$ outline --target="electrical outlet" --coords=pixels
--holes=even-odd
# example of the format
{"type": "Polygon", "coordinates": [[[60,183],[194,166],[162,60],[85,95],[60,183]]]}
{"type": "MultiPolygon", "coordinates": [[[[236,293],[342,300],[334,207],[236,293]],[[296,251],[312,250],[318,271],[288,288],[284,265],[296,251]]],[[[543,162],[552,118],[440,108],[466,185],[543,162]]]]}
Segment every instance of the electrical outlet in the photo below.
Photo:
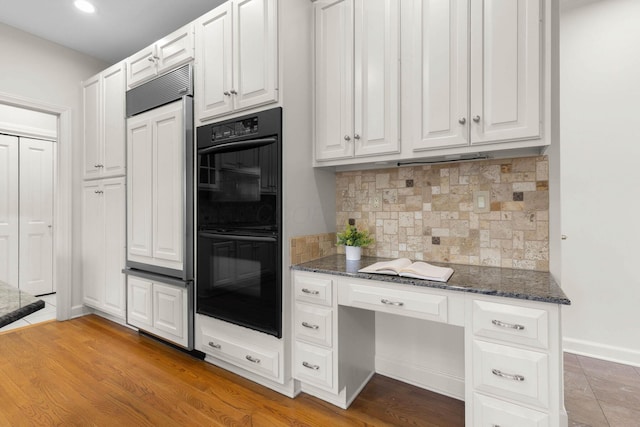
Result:
{"type": "Polygon", "coordinates": [[[380,203],[381,201],[379,196],[375,196],[372,198],[372,202],[373,208],[378,208],[380,207],[380,203]]]}
{"type": "Polygon", "coordinates": [[[485,213],[490,212],[490,191],[474,191],[473,195],[474,201],[474,213],[485,213]]]}

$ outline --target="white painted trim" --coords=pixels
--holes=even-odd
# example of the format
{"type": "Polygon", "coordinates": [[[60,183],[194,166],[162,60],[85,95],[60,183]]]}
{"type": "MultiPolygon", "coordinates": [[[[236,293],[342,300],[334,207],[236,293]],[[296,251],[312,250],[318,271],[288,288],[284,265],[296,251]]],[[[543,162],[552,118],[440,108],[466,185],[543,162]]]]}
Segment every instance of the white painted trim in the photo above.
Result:
{"type": "Polygon", "coordinates": [[[29,126],[14,124],[7,122],[0,122],[0,133],[4,133],[21,137],[50,140],[55,141],[57,137],[56,133],[48,130],[29,126]]]}
{"type": "Polygon", "coordinates": [[[54,250],[53,283],[57,293],[56,316],[57,320],[66,320],[70,318],[71,310],[72,256],[72,172],[73,168],[72,155],[72,113],[70,107],[46,103],[40,101],[0,92],[0,103],[26,109],[57,115],[58,121],[57,149],[54,164],[54,250]]]}
{"type": "Polygon", "coordinates": [[[375,369],[376,373],[440,394],[463,401],[465,400],[465,378],[456,377],[446,373],[432,370],[424,366],[412,365],[407,365],[406,361],[394,360],[387,358],[376,356],[375,361],[375,369]]]}
{"type": "Polygon", "coordinates": [[[563,351],[576,354],[599,359],[618,363],[640,367],[640,351],[583,340],[568,338],[563,338],[563,351]]]}

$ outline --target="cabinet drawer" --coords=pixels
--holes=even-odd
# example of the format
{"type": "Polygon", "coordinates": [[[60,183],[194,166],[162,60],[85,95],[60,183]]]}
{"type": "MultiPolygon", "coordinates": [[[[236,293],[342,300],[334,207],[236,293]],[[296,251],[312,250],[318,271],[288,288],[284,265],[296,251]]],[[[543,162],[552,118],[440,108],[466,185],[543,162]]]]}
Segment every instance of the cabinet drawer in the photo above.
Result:
{"type": "Polygon", "coordinates": [[[276,351],[268,350],[259,348],[253,345],[248,345],[204,331],[203,332],[203,340],[200,351],[201,350],[210,355],[221,359],[238,366],[266,377],[275,378],[279,378],[279,353],[276,351]]]}
{"type": "Polygon", "coordinates": [[[546,349],[548,348],[548,312],[543,309],[525,307],[514,305],[475,300],[473,304],[473,333],[477,336],[506,341],[546,349]]]}
{"type": "Polygon", "coordinates": [[[298,301],[308,302],[327,306],[331,306],[332,304],[333,279],[324,277],[310,276],[304,274],[296,273],[294,277],[295,298],[298,301]]]}
{"type": "Polygon", "coordinates": [[[548,354],[540,352],[520,349],[498,344],[474,340],[473,347],[473,385],[476,390],[493,394],[510,399],[546,408],[548,407],[549,391],[548,354]]]}
{"type": "Polygon", "coordinates": [[[332,346],[332,310],[327,308],[318,307],[297,303],[295,311],[295,338],[313,343],[330,347],[332,346]]]}
{"type": "Polygon", "coordinates": [[[446,323],[448,321],[447,310],[447,296],[443,295],[400,290],[395,288],[389,288],[381,286],[374,286],[350,283],[347,283],[346,298],[340,301],[340,304],[350,306],[379,311],[411,317],[446,323]]]}
{"type": "Polygon", "coordinates": [[[319,347],[306,344],[296,341],[295,345],[294,366],[293,373],[295,378],[303,382],[309,383],[314,385],[332,389],[334,384],[333,373],[333,351],[329,349],[319,347]]]}
{"type": "Polygon", "coordinates": [[[548,414],[503,401],[479,394],[474,393],[473,426],[507,426],[530,427],[549,427],[549,418],[548,414]]]}

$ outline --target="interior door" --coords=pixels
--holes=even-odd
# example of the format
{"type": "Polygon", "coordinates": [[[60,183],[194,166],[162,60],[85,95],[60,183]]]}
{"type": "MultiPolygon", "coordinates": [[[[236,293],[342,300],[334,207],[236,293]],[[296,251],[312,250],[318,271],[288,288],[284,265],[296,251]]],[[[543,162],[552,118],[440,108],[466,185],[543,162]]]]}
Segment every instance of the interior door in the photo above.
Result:
{"type": "Polygon", "coordinates": [[[0,280],[14,287],[18,288],[18,254],[19,242],[18,187],[19,183],[18,160],[18,138],[13,136],[0,135],[0,280]]]}
{"type": "Polygon", "coordinates": [[[20,289],[35,296],[54,292],[53,285],[53,143],[48,141],[20,138],[20,199],[19,203],[20,217],[20,238],[19,261],[20,289]]]}

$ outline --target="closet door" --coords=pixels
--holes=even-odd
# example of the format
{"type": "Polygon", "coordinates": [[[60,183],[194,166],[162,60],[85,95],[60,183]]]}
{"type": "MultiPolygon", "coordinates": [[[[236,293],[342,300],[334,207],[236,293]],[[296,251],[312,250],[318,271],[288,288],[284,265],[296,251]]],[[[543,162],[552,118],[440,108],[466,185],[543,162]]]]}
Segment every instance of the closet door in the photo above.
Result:
{"type": "Polygon", "coordinates": [[[53,143],[48,141],[20,138],[20,196],[19,207],[21,220],[20,225],[20,241],[19,258],[20,290],[34,295],[39,295],[54,292],[53,285],[53,208],[53,143]]]}
{"type": "Polygon", "coordinates": [[[18,167],[18,137],[0,135],[0,280],[14,287],[18,288],[18,249],[19,245],[18,234],[19,227],[18,222],[18,182],[19,178],[18,167]]]}

